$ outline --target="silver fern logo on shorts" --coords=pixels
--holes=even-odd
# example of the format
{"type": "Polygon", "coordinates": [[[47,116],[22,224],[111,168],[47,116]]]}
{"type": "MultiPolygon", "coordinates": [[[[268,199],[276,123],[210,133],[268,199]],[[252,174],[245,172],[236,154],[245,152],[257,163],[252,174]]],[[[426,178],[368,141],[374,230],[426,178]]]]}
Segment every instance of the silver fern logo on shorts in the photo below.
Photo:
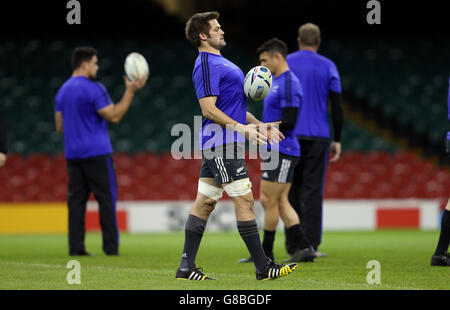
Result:
{"type": "Polygon", "coordinates": [[[236,170],[236,177],[241,176],[246,174],[246,172],[244,168],[246,167],[243,166],[239,168],[236,170]]]}

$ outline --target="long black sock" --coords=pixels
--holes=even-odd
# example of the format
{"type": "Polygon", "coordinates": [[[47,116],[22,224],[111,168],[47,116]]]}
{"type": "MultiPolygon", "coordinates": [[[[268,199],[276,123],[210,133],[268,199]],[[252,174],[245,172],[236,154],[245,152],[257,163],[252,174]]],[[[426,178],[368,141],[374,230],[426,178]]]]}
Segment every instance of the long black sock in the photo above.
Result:
{"type": "Polygon", "coordinates": [[[253,258],[256,270],[258,273],[262,272],[265,268],[267,264],[267,258],[262,247],[258,230],[257,225],[255,219],[250,221],[237,221],[237,226],[238,230],[248,249],[250,253],[253,258]]]}
{"type": "Polygon", "coordinates": [[[308,241],[305,235],[301,229],[300,224],[296,224],[286,229],[286,234],[288,234],[290,239],[295,241],[296,246],[298,249],[302,249],[307,248],[310,246],[308,241]]]}
{"type": "Polygon", "coordinates": [[[272,257],[273,255],[273,248],[275,236],[276,231],[272,231],[264,230],[264,235],[263,239],[262,246],[267,257],[272,257]]]}
{"type": "Polygon", "coordinates": [[[182,269],[192,269],[195,265],[195,260],[197,253],[207,222],[204,220],[191,214],[189,214],[185,227],[185,240],[183,252],[179,268],[182,269]]]}
{"type": "Polygon", "coordinates": [[[446,209],[445,208],[442,218],[440,235],[437,247],[435,253],[435,255],[442,255],[446,253],[447,253],[449,247],[450,241],[450,211],[446,209]]]}

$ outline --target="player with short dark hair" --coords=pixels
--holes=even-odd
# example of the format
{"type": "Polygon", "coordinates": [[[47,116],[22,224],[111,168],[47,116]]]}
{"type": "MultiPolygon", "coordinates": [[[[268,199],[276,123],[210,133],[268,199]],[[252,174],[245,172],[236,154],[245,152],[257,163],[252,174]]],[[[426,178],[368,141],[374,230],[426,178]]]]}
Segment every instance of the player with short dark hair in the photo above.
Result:
{"type": "Polygon", "coordinates": [[[238,230],[251,255],[254,259],[257,280],[265,280],[277,278],[288,274],[297,268],[297,264],[284,265],[275,263],[266,256],[262,247],[253,209],[254,201],[247,169],[243,156],[246,138],[253,143],[279,142],[284,136],[271,124],[263,124],[247,112],[247,102],[243,89],[244,76],[241,69],[221,55],[222,48],[226,46],[223,31],[218,21],[219,15],[216,11],[194,14],[186,23],[186,37],[199,52],[194,68],[192,77],[194,86],[204,118],[201,131],[201,146],[203,161],[200,171],[197,196],[186,222],[183,254],[175,276],[177,279],[198,280],[212,280],[201,269],[196,267],[195,260],[208,219],[225,190],[230,197],[235,207],[238,230]]]}
{"type": "Polygon", "coordinates": [[[126,89],[119,103],[113,103],[105,87],[102,83],[94,81],[99,67],[98,62],[97,51],[91,47],[77,47],[72,54],[73,74],[59,89],[55,98],[55,116],[56,130],[64,134],[65,156],[67,163],[69,181],[68,186],[69,255],[90,255],[85,248],[85,220],[86,204],[92,191],[99,205],[100,223],[103,239],[103,251],[109,255],[119,255],[119,233],[116,216],[117,186],[113,159],[112,155],[113,151],[109,137],[107,121],[117,123],[121,120],[127,111],[136,92],[146,84],[147,76],[137,79],[131,82],[124,76],[126,89]]]}
{"type": "Polygon", "coordinates": [[[95,56],[97,56],[97,51],[95,48],[87,46],[83,46],[75,48],[72,54],[72,62],[71,60],[73,70],[77,70],[82,64],[84,62],[89,62],[95,56]]]}
{"type": "MultiPolygon", "coordinates": [[[[277,38],[273,38],[263,43],[256,51],[261,65],[269,69],[273,77],[273,83],[270,91],[264,99],[263,122],[272,122],[281,120],[280,130],[286,138],[273,148],[268,146],[269,156],[264,160],[267,164],[275,154],[279,160],[276,169],[263,169],[260,191],[260,199],[265,211],[264,218],[264,235],[262,245],[267,256],[273,259],[273,248],[278,221],[280,216],[286,227],[286,233],[294,242],[297,248],[292,255],[286,262],[306,262],[315,260],[315,253],[301,229],[299,217],[288,200],[288,196],[295,167],[299,159],[301,151],[299,143],[294,133],[297,118],[301,105],[303,91],[300,81],[290,70],[286,61],[287,47],[285,43],[277,38]]],[[[253,261],[251,257],[239,261],[246,262],[253,261]]]]}
{"type": "MultiPolygon", "coordinates": [[[[333,61],[317,53],[321,40],[320,28],[316,25],[308,23],[299,27],[297,41],[298,39],[299,50],[287,56],[287,61],[291,70],[299,79],[303,87],[304,93],[301,112],[298,117],[295,132],[300,143],[302,155],[295,169],[293,180],[289,196],[289,200],[301,219],[300,225],[316,252],[316,256],[325,256],[317,250],[321,242],[322,232],[322,212],[324,181],[329,153],[331,154],[330,162],[338,161],[341,154],[341,144],[340,140],[343,122],[343,114],[341,102],[341,84],[338,71],[333,61]],[[328,119],[328,105],[330,101],[334,128],[334,141],[330,144],[330,127],[328,119]]],[[[289,253],[295,252],[294,242],[291,238],[286,238],[286,246],[289,253]]]]}
{"type": "MultiPolygon", "coordinates": [[[[450,255],[448,251],[450,243],[450,199],[449,199],[443,213],[441,221],[441,228],[440,235],[436,249],[431,259],[431,266],[450,266],[450,255]]],[[[447,134],[446,146],[446,150],[448,158],[450,159],[450,130],[447,134]]],[[[449,80],[448,103],[448,119],[450,122],[450,78],[449,80]]]]}

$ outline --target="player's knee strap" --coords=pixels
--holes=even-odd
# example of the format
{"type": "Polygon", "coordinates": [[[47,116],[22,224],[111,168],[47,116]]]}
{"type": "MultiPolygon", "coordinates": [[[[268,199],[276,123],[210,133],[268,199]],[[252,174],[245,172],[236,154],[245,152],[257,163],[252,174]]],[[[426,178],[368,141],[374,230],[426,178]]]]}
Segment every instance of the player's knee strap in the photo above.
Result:
{"type": "Polygon", "coordinates": [[[249,178],[245,178],[240,180],[234,181],[224,186],[224,188],[229,197],[233,197],[242,196],[247,194],[251,192],[252,183],[251,182],[249,178]]]}
{"type": "Polygon", "coordinates": [[[198,186],[198,192],[216,201],[218,201],[222,196],[224,189],[220,188],[218,188],[202,181],[199,181],[198,186]]]}

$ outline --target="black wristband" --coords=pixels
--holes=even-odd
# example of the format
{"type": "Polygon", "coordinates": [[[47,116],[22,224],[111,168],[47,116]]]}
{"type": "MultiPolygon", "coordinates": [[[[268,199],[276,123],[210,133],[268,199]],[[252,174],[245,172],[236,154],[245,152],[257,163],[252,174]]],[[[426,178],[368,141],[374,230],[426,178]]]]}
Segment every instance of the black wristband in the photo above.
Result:
{"type": "Polygon", "coordinates": [[[341,134],[343,126],[343,110],[341,102],[341,95],[342,94],[331,91],[330,90],[329,97],[331,104],[332,117],[333,121],[334,131],[334,141],[339,142],[340,142],[341,138],[341,134]]]}
{"type": "Polygon", "coordinates": [[[283,133],[289,130],[293,130],[295,127],[297,119],[298,112],[298,108],[296,107],[286,107],[281,109],[282,111],[282,122],[279,127],[279,130],[283,133]]]}

